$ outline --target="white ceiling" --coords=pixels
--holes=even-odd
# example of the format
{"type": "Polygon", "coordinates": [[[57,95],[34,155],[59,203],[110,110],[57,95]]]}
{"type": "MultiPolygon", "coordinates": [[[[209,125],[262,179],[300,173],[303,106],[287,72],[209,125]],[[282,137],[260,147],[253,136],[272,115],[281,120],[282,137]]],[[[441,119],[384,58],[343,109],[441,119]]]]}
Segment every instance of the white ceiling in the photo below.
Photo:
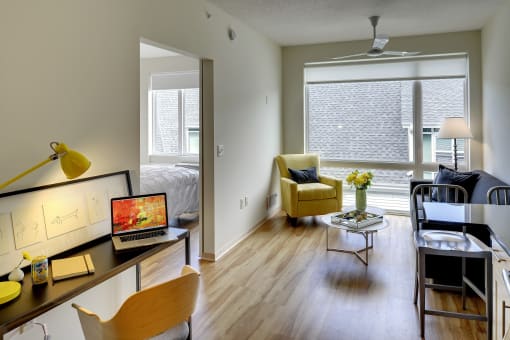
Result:
{"type": "Polygon", "coordinates": [[[367,39],[372,38],[372,31],[368,16],[375,15],[381,16],[377,29],[379,33],[384,33],[394,37],[399,36],[419,35],[480,29],[500,6],[503,0],[209,0],[209,1],[283,46],[367,39]]]}

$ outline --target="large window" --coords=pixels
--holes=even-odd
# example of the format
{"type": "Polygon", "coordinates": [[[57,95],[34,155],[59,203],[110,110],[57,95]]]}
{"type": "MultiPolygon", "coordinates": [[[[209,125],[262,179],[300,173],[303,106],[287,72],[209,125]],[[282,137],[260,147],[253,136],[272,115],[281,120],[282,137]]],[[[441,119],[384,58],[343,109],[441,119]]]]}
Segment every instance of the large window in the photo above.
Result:
{"type": "MultiPolygon", "coordinates": [[[[356,167],[375,172],[373,191],[408,193],[409,176],[430,178],[438,163],[453,165],[453,144],[451,139],[437,139],[440,124],[445,117],[467,117],[465,55],[447,58],[407,60],[401,63],[393,61],[375,63],[311,65],[305,68],[306,151],[321,154],[321,163],[326,164],[320,171],[343,178],[356,167]]],[[[458,140],[459,166],[466,166],[467,156],[464,152],[465,146],[462,140],[458,140]]]]}
{"type": "Polygon", "coordinates": [[[199,151],[199,88],[177,88],[179,84],[184,85],[188,84],[187,80],[189,74],[181,75],[169,74],[171,75],[157,75],[152,78],[153,84],[153,88],[150,95],[151,103],[151,126],[149,136],[149,154],[161,156],[176,156],[197,155],[199,151]]]}

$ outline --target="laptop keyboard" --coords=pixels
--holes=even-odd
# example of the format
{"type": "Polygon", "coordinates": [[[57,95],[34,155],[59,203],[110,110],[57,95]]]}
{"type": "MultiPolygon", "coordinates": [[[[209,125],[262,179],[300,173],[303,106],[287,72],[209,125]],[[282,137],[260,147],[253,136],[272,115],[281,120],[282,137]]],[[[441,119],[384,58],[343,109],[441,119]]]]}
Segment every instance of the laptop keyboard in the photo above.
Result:
{"type": "Polygon", "coordinates": [[[149,232],[136,234],[130,235],[119,236],[120,240],[123,242],[137,240],[161,236],[165,235],[165,231],[161,230],[156,230],[158,231],[153,231],[149,232]]]}

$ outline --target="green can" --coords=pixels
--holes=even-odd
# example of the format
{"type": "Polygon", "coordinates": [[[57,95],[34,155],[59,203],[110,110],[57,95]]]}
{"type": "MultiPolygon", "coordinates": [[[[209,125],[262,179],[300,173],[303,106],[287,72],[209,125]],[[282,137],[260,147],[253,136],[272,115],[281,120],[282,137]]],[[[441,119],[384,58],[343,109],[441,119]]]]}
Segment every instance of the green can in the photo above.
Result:
{"type": "Polygon", "coordinates": [[[34,285],[39,284],[47,283],[48,279],[48,260],[46,256],[36,256],[32,261],[31,267],[31,271],[32,281],[34,285]]]}

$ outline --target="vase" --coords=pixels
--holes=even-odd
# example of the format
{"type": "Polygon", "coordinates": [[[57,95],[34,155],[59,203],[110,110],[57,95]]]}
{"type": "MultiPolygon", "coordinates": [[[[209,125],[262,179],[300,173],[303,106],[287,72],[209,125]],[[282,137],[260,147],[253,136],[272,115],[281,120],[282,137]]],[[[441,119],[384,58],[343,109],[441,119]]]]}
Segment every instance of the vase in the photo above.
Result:
{"type": "Polygon", "coordinates": [[[8,279],[10,281],[23,281],[24,276],[24,272],[19,268],[17,267],[9,274],[8,279]]]}
{"type": "Polygon", "coordinates": [[[367,206],[366,193],[366,189],[357,189],[359,188],[356,189],[355,206],[357,211],[363,212],[366,210],[367,206]]]}

